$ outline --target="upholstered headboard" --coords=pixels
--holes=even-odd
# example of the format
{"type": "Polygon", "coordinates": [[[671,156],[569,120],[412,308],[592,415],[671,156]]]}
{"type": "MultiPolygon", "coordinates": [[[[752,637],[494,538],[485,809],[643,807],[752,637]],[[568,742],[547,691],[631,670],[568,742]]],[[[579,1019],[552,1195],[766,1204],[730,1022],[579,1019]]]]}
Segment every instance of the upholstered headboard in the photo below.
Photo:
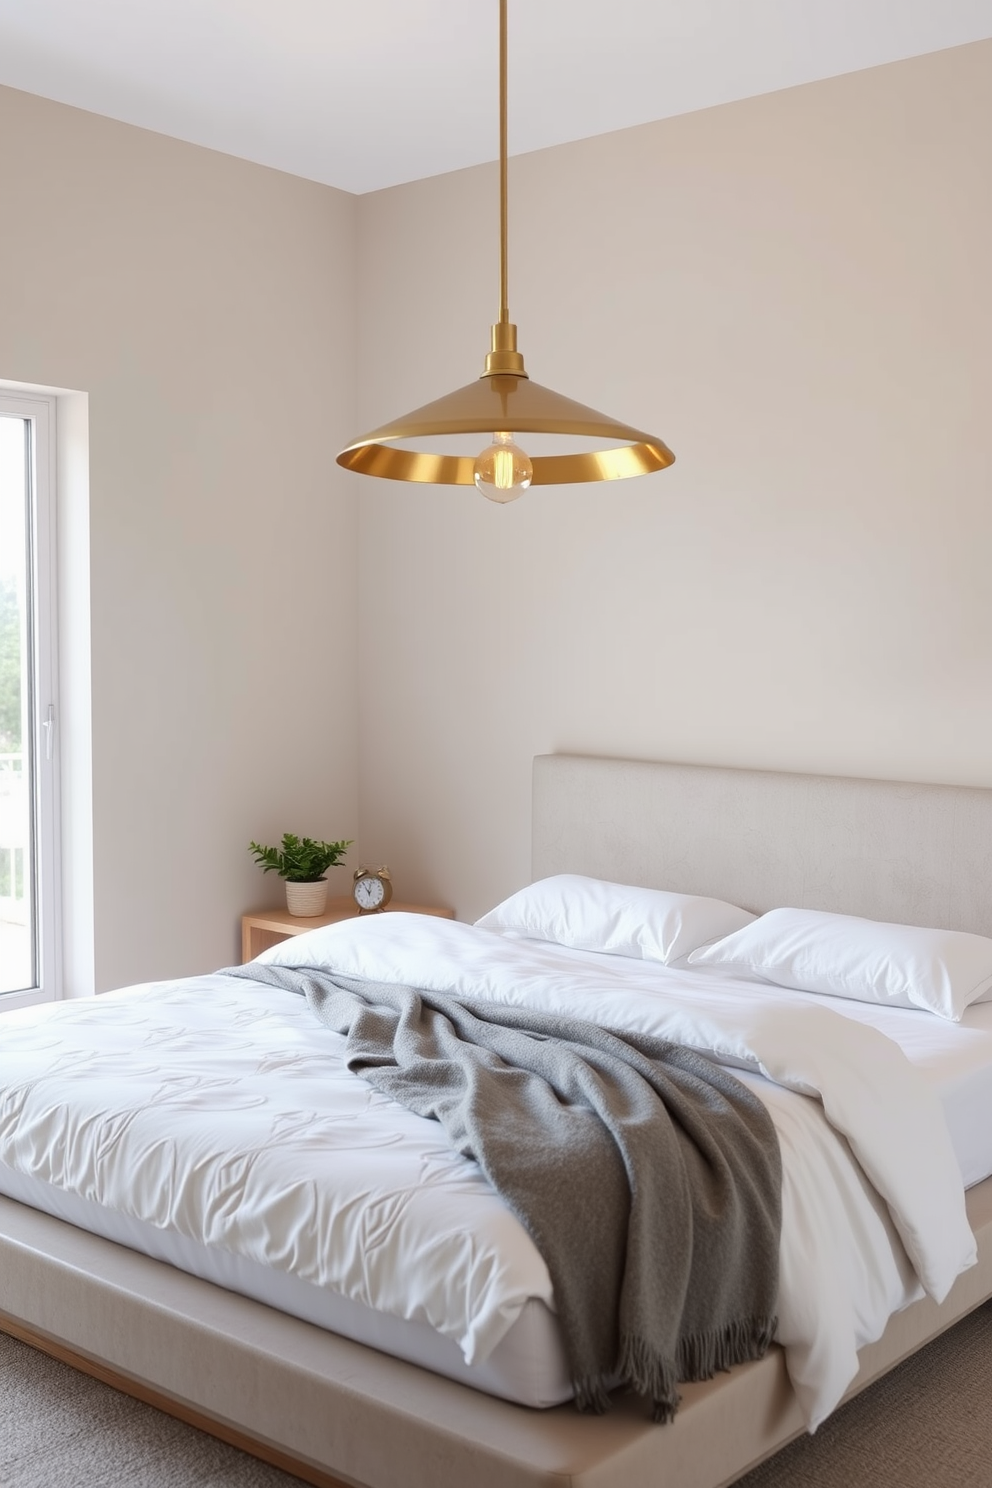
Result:
{"type": "Polygon", "coordinates": [[[968,930],[992,937],[992,790],[563,755],[537,756],[533,779],[533,877],[568,872],[722,898],[759,912],[782,905],[816,908],[899,922],[968,930]]]}

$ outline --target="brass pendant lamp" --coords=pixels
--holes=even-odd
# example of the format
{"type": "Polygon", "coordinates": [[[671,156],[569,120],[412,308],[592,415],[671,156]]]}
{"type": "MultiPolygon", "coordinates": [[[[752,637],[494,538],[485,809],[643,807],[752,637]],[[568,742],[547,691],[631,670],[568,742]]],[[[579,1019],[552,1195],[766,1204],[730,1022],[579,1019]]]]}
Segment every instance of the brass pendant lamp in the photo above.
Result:
{"type": "Polygon", "coordinates": [[[517,346],[517,327],[509,320],[507,285],[507,0],[499,0],[500,56],[500,306],[482,376],[474,382],[366,434],[338,454],[337,464],[362,474],[411,482],[475,486],[488,498],[503,504],[514,499],[530,486],[612,480],[659,471],[672,464],[675,457],[661,439],[628,426],[531,381],[517,346]],[[395,447],[397,441],[431,440],[488,433],[493,441],[479,456],[438,453],[395,447]],[[566,452],[530,457],[515,443],[517,434],[612,442],[606,448],[583,452],[566,452]]]}

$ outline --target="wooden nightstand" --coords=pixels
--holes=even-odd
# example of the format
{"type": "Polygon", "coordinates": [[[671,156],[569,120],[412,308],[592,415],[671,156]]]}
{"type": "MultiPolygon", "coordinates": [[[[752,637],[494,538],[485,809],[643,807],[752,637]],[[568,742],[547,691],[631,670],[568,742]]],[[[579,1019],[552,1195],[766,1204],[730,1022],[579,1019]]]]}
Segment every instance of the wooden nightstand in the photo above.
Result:
{"type": "MultiPolygon", "coordinates": [[[[260,910],[242,916],[242,963],[248,962],[265,950],[291,937],[347,918],[358,917],[358,910],[351,895],[328,900],[327,910],[321,916],[305,917],[294,917],[285,909],[260,910]]],[[[454,913],[451,909],[392,901],[384,913],[411,912],[454,919],[454,913]]]]}

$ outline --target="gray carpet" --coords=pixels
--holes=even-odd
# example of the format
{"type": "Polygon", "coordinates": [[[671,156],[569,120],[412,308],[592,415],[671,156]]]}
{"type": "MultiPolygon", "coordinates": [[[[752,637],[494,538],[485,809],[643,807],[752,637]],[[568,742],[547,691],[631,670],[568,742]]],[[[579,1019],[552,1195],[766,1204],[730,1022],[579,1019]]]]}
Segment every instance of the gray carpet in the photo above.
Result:
{"type": "Polygon", "coordinates": [[[988,1303],[838,1410],[813,1436],[802,1437],[739,1481],[735,1488],[992,1488],[992,1303],[988,1303]]]}
{"type": "MultiPolygon", "coordinates": [[[[737,1488],[992,1488],[992,1304],[988,1304],[835,1414],[812,1438],[802,1438],[740,1481],[737,1488]]],[[[218,1442],[0,1334],[0,1485],[4,1488],[298,1488],[298,1480],[218,1442]]]]}
{"type": "Polygon", "coordinates": [[[300,1488],[300,1481],[52,1359],[6,1335],[0,1334],[0,1488],[300,1488]]]}

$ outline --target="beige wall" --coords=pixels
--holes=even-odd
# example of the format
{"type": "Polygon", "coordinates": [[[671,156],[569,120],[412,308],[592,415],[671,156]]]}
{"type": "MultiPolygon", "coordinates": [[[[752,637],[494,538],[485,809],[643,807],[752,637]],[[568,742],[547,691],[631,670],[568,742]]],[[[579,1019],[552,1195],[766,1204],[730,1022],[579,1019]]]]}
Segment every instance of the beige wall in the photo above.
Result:
{"type": "Polygon", "coordinates": [[[992,404],[992,42],[980,44],[521,158],[512,163],[511,304],[535,378],[664,436],[679,455],[671,472],[618,486],[537,491],[505,509],[453,490],[418,490],[342,476],[332,454],[348,434],[465,382],[479,370],[495,305],[495,169],[487,166],[356,200],[323,187],[0,88],[0,378],[81,390],[89,410],[93,837],[96,985],[205,969],[234,957],[237,913],[278,893],[250,864],[243,844],[293,828],[353,837],[361,820],[361,857],[391,863],[400,896],[445,900],[471,918],[529,876],[529,761],[552,749],[992,784],[992,621],[989,409],[992,404]]]}
{"type": "MultiPolygon", "coordinates": [[[[529,764],[535,752],[562,750],[992,785],[992,443],[992,43],[986,42],[520,158],[511,164],[511,307],[535,379],[665,437],[679,457],[671,472],[615,486],[540,490],[503,509],[471,494],[367,482],[360,488],[362,853],[390,861],[402,892],[445,900],[472,917],[529,877],[529,764]]],[[[495,169],[487,166],[360,199],[361,426],[370,426],[467,381],[480,367],[495,306],[495,169]]]]}
{"type": "Polygon", "coordinates": [[[201,971],[234,960],[239,911],[279,894],[248,860],[247,841],[293,830],[354,837],[357,827],[355,683],[356,516],[354,496],[332,459],[355,420],[355,199],[298,179],[9,90],[0,91],[0,378],[81,390],[89,399],[93,841],[96,986],[104,987],[150,976],[201,971]]]}

